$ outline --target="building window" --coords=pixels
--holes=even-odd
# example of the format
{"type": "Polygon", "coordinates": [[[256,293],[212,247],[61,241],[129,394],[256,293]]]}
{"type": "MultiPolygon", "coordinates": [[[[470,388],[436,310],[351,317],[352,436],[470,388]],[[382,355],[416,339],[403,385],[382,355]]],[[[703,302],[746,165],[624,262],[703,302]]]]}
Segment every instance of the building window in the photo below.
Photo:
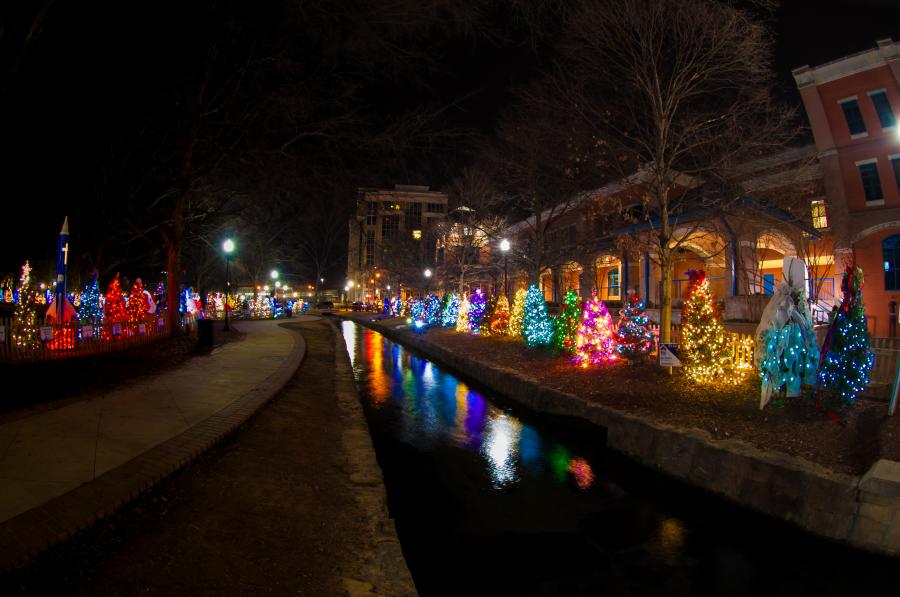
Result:
{"type": "Polygon", "coordinates": [[[444,213],[444,205],[440,203],[427,203],[427,211],[433,213],[444,213]]]}
{"type": "Polygon", "coordinates": [[[866,127],[857,101],[854,97],[840,102],[851,136],[859,135],[866,132],[866,127]]]}
{"type": "Polygon", "coordinates": [[[824,200],[815,200],[811,202],[812,219],[813,227],[817,229],[824,229],[828,227],[826,208],[824,200]]]}
{"type": "Polygon", "coordinates": [[[885,290],[900,290],[900,235],[894,235],[885,239],[882,244],[885,281],[885,290]]]}
{"type": "Polygon", "coordinates": [[[870,96],[881,124],[882,128],[887,128],[892,127],[897,123],[891,106],[886,93],[883,89],[875,92],[870,92],[870,96]]]}
{"type": "Polygon", "coordinates": [[[373,202],[369,202],[367,205],[366,225],[375,225],[377,220],[377,203],[373,202]]]}
{"type": "Polygon", "coordinates": [[[395,238],[399,230],[399,215],[385,215],[382,220],[382,239],[390,239],[395,238]]]}
{"type": "Polygon", "coordinates": [[[619,297],[620,295],[619,272],[617,268],[611,270],[607,273],[608,291],[608,295],[611,297],[619,297]]]}
{"type": "Polygon", "coordinates": [[[412,238],[416,240],[421,240],[422,238],[422,231],[418,229],[414,230],[412,230],[412,238]]]}
{"type": "Polygon", "coordinates": [[[900,189],[900,156],[894,156],[890,158],[890,159],[893,170],[895,177],[895,181],[900,189]]]}
{"type": "Polygon", "coordinates": [[[862,182],[864,191],[865,198],[867,202],[882,201],[884,197],[877,168],[877,162],[869,162],[857,164],[862,182]]]}
{"type": "Polygon", "coordinates": [[[375,233],[372,229],[366,232],[366,256],[365,258],[367,266],[374,266],[375,241],[375,233]]]}
{"type": "Polygon", "coordinates": [[[422,204],[414,202],[407,204],[405,211],[405,225],[407,229],[420,229],[422,222],[422,204]]]}

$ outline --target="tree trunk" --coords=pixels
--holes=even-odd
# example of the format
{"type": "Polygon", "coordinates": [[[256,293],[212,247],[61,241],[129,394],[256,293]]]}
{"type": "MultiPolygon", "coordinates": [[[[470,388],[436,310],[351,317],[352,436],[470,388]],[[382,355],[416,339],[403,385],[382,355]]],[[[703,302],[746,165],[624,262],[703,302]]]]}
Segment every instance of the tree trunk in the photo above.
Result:
{"type": "Polygon", "coordinates": [[[180,293],[179,289],[180,279],[180,243],[173,242],[169,242],[166,247],[167,251],[167,321],[171,336],[180,335],[179,316],[180,293]]]}
{"type": "Polygon", "coordinates": [[[671,341],[672,303],[672,270],[673,266],[672,259],[672,251],[669,247],[664,245],[660,249],[661,278],[662,294],[660,308],[660,343],[667,343],[671,341]]]}

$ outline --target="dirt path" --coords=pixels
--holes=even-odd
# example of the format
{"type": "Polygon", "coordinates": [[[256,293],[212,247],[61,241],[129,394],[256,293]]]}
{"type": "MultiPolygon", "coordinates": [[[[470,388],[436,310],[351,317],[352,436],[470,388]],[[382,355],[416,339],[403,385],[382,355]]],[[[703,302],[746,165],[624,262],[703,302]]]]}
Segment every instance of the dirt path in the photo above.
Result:
{"type": "Polygon", "coordinates": [[[113,595],[260,594],[335,595],[345,592],[344,578],[356,575],[361,550],[371,541],[371,517],[359,505],[350,476],[351,468],[341,446],[343,426],[335,388],[335,343],[332,329],[326,321],[295,326],[307,340],[307,353],[301,368],[287,387],[231,438],[109,520],[49,552],[24,569],[0,581],[0,593],[113,595]]]}

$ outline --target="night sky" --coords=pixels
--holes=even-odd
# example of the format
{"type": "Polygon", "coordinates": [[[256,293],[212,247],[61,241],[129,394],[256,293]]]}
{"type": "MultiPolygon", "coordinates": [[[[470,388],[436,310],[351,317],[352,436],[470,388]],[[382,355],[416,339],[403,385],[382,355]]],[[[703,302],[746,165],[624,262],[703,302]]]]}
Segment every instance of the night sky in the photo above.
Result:
{"type": "MultiPolygon", "coordinates": [[[[74,252],[85,231],[103,230],[103,219],[97,208],[97,193],[111,173],[103,157],[122,140],[123,132],[166,119],[166,106],[181,101],[180,79],[201,67],[208,32],[203,14],[184,7],[194,2],[117,2],[52,2],[45,25],[31,51],[22,57],[11,78],[24,22],[28,22],[39,3],[6,2],[0,12],[4,26],[0,47],[3,87],[0,91],[0,155],[3,161],[2,230],[0,234],[0,276],[15,272],[25,258],[49,264],[54,260],[55,238],[64,215],[70,216],[74,252]]],[[[491,25],[498,33],[472,39],[464,35],[425,47],[432,53],[409,86],[386,75],[381,85],[369,85],[369,111],[375,115],[458,99],[442,116],[443,124],[489,134],[510,99],[512,89],[535,76],[545,56],[534,50],[520,32],[507,32],[502,10],[493,15],[491,25]]],[[[800,103],[789,71],[804,64],[815,65],[875,46],[875,40],[885,37],[900,39],[900,7],[895,0],[786,0],[772,23],[777,39],[775,61],[781,93],[788,102],[800,103]]],[[[265,49],[275,35],[290,44],[284,23],[273,22],[278,12],[261,8],[245,15],[248,19],[214,35],[245,37],[239,43],[265,49]]],[[[466,157],[457,155],[451,160],[434,158],[441,166],[414,174],[431,180],[396,180],[442,186],[466,157]]],[[[373,172],[365,179],[351,181],[353,185],[387,184],[386,176],[401,177],[394,173],[373,172]]],[[[285,72],[286,80],[297,73],[285,72]]]]}

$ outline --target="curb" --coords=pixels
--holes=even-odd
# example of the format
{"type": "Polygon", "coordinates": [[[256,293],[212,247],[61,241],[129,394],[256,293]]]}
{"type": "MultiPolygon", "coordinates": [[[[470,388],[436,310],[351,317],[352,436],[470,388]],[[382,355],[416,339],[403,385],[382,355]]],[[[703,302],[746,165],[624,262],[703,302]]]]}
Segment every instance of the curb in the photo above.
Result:
{"type": "Polygon", "coordinates": [[[430,342],[423,337],[361,319],[347,318],[418,351],[449,368],[460,372],[507,398],[539,413],[576,417],[607,429],[607,446],[645,466],[725,498],[737,504],[790,523],[814,534],[871,552],[900,557],[900,463],[879,459],[863,477],[834,472],[816,463],[782,453],[765,451],[739,439],[715,440],[705,431],[649,421],[632,414],[589,402],[579,396],[545,387],[515,371],[477,362],[430,342]]]}
{"type": "Polygon", "coordinates": [[[279,368],[261,383],[214,414],[183,432],[159,444],[120,466],[68,492],[14,517],[0,524],[0,573],[22,566],[37,555],[100,520],[111,515],[121,507],[204,453],[234,431],[286,386],[298,369],[305,355],[306,343],[301,334],[282,324],[290,333],[294,342],[293,348],[279,368]]]}
{"type": "Polygon", "coordinates": [[[373,595],[412,596],[418,594],[402,552],[394,521],[389,514],[382,470],[377,461],[375,450],[360,399],[343,336],[334,319],[326,318],[334,333],[335,349],[335,392],[343,424],[342,446],[349,465],[348,470],[354,497],[365,514],[369,546],[358,545],[351,574],[343,577],[343,586],[347,595],[360,597],[373,595]]]}

